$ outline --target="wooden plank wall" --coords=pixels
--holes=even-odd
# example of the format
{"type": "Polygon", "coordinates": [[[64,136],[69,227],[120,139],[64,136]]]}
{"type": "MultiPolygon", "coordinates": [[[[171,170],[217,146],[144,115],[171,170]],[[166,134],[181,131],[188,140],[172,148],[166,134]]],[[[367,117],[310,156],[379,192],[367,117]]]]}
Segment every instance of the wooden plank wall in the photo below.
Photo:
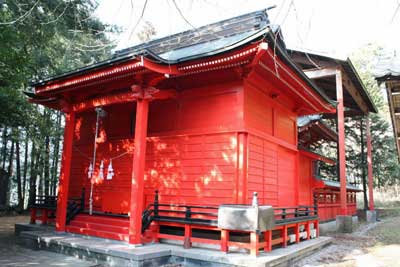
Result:
{"type": "Polygon", "coordinates": [[[246,84],[244,94],[244,119],[245,129],[250,132],[249,137],[248,197],[250,201],[253,192],[257,191],[263,204],[278,206],[290,206],[297,205],[298,176],[297,139],[297,135],[296,114],[282,103],[273,98],[268,94],[268,90],[251,84],[246,84]]]}
{"type": "MultiPolygon", "coordinates": [[[[145,198],[147,203],[152,203],[155,189],[160,190],[160,201],[171,203],[208,204],[232,203],[236,201],[237,187],[237,132],[243,120],[242,101],[241,95],[242,89],[240,82],[187,90],[180,94],[176,100],[155,101],[150,104],[149,119],[149,132],[147,152],[145,186],[145,198]]],[[[130,153],[112,161],[115,175],[111,181],[107,180],[99,181],[94,187],[94,208],[102,211],[127,212],[130,189],[132,165],[132,156],[134,132],[135,104],[131,103],[104,107],[108,115],[101,120],[97,149],[97,163],[96,170],[98,170],[100,161],[104,159],[104,177],[106,177],[108,164],[110,159],[128,151],[130,153]],[[105,200],[116,203],[109,207],[105,200]],[[105,205],[108,210],[104,210],[105,205]]],[[[86,187],[86,198],[89,198],[90,184],[87,173],[93,151],[93,142],[96,118],[94,110],[78,114],[75,132],[72,168],[69,197],[80,197],[82,187],[86,187]]]]}

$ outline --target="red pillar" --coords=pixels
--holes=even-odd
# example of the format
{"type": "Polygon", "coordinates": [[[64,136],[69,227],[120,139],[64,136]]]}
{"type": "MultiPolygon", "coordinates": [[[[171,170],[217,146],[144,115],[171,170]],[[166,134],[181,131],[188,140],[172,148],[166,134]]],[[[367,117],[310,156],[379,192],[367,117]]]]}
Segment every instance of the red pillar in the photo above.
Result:
{"type": "Polygon", "coordinates": [[[339,168],[340,190],[340,215],[347,215],[347,209],[346,182],[346,169],[345,146],[345,140],[344,117],[344,103],[343,94],[342,75],[340,70],[336,70],[336,85],[337,103],[338,101],[337,110],[337,118],[338,140],[339,168]]]}
{"type": "Polygon", "coordinates": [[[248,203],[247,194],[247,164],[248,148],[247,143],[248,137],[247,133],[241,132],[237,136],[237,158],[236,175],[237,183],[236,181],[237,194],[236,199],[237,197],[237,204],[244,204],[248,203]]]}
{"type": "Polygon", "coordinates": [[[367,142],[367,155],[368,175],[368,181],[369,201],[369,210],[374,210],[374,206],[373,189],[373,182],[372,163],[372,146],[371,142],[370,123],[369,118],[368,116],[366,122],[367,142]]]}
{"type": "Polygon", "coordinates": [[[56,231],[65,231],[66,219],[67,211],[68,193],[70,177],[71,163],[72,145],[74,132],[75,122],[75,112],[71,111],[65,115],[64,141],[63,146],[62,164],[61,169],[59,181],[58,192],[57,206],[56,215],[56,231]]]}
{"type": "Polygon", "coordinates": [[[137,106],[136,111],[136,120],[135,131],[134,150],[133,163],[132,176],[131,191],[130,214],[129,241],[130,244],[141,244],[141,237],[142,215],[144,203],[144,174],[145,168],[146,146],[147,128],[148,118],[149,100],[145,99],[138,99],[136,103],[137,106]]]}

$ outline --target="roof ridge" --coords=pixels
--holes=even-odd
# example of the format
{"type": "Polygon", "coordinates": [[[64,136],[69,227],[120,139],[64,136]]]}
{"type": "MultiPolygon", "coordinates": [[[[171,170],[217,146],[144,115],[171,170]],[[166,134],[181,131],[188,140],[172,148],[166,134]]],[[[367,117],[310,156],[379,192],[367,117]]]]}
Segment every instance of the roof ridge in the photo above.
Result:
{"type": "Polygon", "coordinates": [[[113,57],[118,57],[132,53],[137,53],[140,51],[150,50],[157,46],[165,48],[169,47],[168,51],[172,49],[168,45],[172,40],[180,38],[174,43],[176,47],[173,49],[178,49],[186,46],[186,47],[191,45],[219,39],[229,36],[240,34],[249,31],[249,27],[244,27],[243,21],[247,21],[252,22],[253,27],[260,29],[270,24],[267,12],[267,9],[264,9],[233,17],[220,21],[201,26],[195,29],[188,30],[177,33],[139,44],[130,47],[115,51],[113,57]],[[182,37],[187,37],[191,35],[194,37],[200,38],[199,32],[201,32],[204,31],[204,36],[215,36],[218,31],[227,32],[228,30],[228,35],[221,35],[220,38],[206,38],[191,43],[181,44],[182,37]],[[237,25],[237,28],[229,34],[229,30],[226,26],[230,24],[233,25],[237,25]],[[260,23],[259,25],[254,24],[258,19],[260,23]],[[213,28],[217,30],[211,33],[209,33],[213,28]]]}

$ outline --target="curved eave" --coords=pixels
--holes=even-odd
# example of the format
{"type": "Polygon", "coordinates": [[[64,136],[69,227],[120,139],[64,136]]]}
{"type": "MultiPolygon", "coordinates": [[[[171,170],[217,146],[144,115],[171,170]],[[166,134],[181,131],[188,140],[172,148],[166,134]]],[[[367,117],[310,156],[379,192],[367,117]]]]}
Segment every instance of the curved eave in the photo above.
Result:
{"type": "Polygon", "coordinates": [[[300,154],[305,156],[314,160],[317,160],[325,162],[329,164],[334,165],[336,164],[336,161],[332,159],[319,154],[305,149],[299,148],[299,152],[300,154]]]}
{"type": "Polygon", "coordinates": [[[342,61],[342,65],[345,70],[353,74],[354,75],[350,75],[352,82],[356,84],[359,89],[359,91],[363,97],[364,101],[367,103],[370,112],[377,113],[378,111],[376,106],[369,94],[366,88],[354,66],[352,62],[348,57],[345,61],[342,61]]]}
{"type": "Polygon", "coordinates": [[[273,43],[276,47],[275,51],[280,57],[298,76],[310,87],[317,93],[320,98],[332,107],[331,113],[335,113],[336,112],[336,108],[337,102],[333,101],[305,74],[293,61],[287,53],[285,48],[284,50],[276,41],[275,43],[275,39],[280,39],[275,37],[275,33],[274,35],[271,31],[269,32],[268,32],[267,36],[273,43]]]}
{"type": "MultiPolygon", "coordinates": [[[[325,185],[326,188],[329,188],[340,189],[340,184],[339,182],[331,181],[323,181],[325,185]]],[[[347,190],[358,192],[362,192],[363,190],[355,186],[354,186],[347,184],[346,187],[347,190]]]]}
{"type": "Polygon", "coordinates": [[[228,46],[205,53],[201,53],[196,55],[181,58],[178,60],[169,60],[162,58],[148,50],[145,49],[135,53],[127,54],[84,67],[59,75],[47,78],[36,82],[33,82],[29,85],[34,88],[43,87],[51,83],[60,82],[67,79],[71,79],[89,74],[95,71],[99,71],[103,70],[126,63],[134,61],[139,62],[144,58],[158,64],[168,66],[184,63],[201,59],[206,59],[210,57],[217,56],[237,49],[250,43],[262,38],[270,29],[269,27],[265,27],[252,35],[228,46]]]}
{"type": "MultiPolygon", "coordinates": [[[[315,188],[324,189],[329,189],[336,190],[340,189],[340,183],[335,181],[332,181],[324,180],[320,178],[313,178],[315,179],[314,184],[315,188]]],[[[347,184],[346,187],[347,191],[356,192],[363,192],[363,190],[355,186],[347,184]]]]}

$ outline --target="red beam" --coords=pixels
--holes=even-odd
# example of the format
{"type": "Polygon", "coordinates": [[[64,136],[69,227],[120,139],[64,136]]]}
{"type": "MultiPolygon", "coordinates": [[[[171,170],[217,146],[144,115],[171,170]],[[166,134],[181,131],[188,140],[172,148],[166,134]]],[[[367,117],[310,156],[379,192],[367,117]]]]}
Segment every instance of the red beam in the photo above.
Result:
{"type": "Polygon", "coordinates": [[[70,177],[71,164],[72,146],[74,132],[75,122],[75,112],[69,112],[71,113],[66,113],[65,118],[64,141],[63,148],[62,163],[60,176],[58,190],[57,208],[56,215],[56,231],[65,231],[66,219],[67,207],[68,197],[68,193],[70,177]]]}
{"type": "Polygon", "coordinates": [[[147,127],[148,121],[149,99],[143,99],[137,101],[136,118],[134,148],[134,150],[131,190],[130,218],[129,237],[129,244],[141,244],[141,236],[142,216],[144,201],[144,177],[145,167],[146,147],[147,127]]]}
{"type": "Polygon", "coordinates": [[[373,187],[373,180],[372,161],[372,147],[371,140],[370,125],[370,121],[368,116],[366,122],[367,142],[367,160],[368,170],[368,174],[369,202],[369,208],[370,210],[374,210],[374,206],[373,187]]]}
{"type": "Polygon", "coordinates": [[[142,56],[141,59],[141,63],[144,68],[145,66],[145,68],[158,73],[170,75],[176,75],[181,74],[181,71],[178,70],[177,65],[165,65],[156,63],[142,56]]]}
{"type": "MultiPolygon", "coordinates": [[[[73,110],[76,112],[81,112],[85,110],[93,109],[97,107],[123,103],[133,102],[137,100],[137,96],[130,92],[124,92],[120,93],[116,93],[95,98],[78,103],[73,105],[73,110]]],[[[176,97],[176,90],[159,90],[151,96],[151,100],[158,100],[172,98],[176,97]]]]}
{"type": "Polygon", "coordinates": [[[346,169],[345,146],[345,140],[344,117],[344,107],[343,92],[342,75],[340,70],[337,70],[336,75],[336,85],[337,103],[338,101],[337,110],[337,117],[338,139],[339,168],[340,188],[340,204],[341,208],[340,215],[347,215],[346,192],[346,169]]]}

